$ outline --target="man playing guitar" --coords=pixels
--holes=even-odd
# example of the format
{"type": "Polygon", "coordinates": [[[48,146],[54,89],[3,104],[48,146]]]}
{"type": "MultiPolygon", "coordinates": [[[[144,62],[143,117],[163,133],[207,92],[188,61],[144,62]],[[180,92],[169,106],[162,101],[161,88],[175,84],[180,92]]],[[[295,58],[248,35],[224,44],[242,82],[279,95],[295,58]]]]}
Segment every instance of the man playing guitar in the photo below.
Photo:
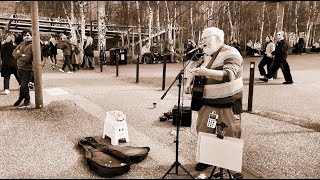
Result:
{"type": "MultiPolygon", "coordinates": [[[[242,80],[243,66],[243,58],[237,49],[228,45],[224,44],[224,31],[215,27],[205,28],[202,34],[201,38],[204,55],[203,56],[203,64],[200,66],[191,65],[187,68],[188,74],[187,81],[185,85],[185,93],[190,94],[193,89],[195,77],[201,76],[205,78],[203,88],[202,99],[203,101],[201,107],[198,111],[198,115],[196,127],[197,132],[202,132],[215,134],[217,129],[209,125],[208,116],[210,120],[210,114],[215,113],[218,118],[216,119],[217,123],[225,123],[228,127],[224,129],[225,133],[225,136],[240,138],[241,134],[241,120],[242,104],[243,84],[242,80]]],[[[210,165],[202,163],[198,163],[195,168],[196,171],[202,171],[209,167],[210,165]]]]}

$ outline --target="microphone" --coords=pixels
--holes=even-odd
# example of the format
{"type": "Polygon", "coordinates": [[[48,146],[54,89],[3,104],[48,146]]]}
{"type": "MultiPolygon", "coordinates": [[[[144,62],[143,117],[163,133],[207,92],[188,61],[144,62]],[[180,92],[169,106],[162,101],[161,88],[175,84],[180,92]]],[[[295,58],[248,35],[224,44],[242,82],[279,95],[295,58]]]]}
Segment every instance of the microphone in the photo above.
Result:
{"type": "Polygon", "coordinates": [[[199,50],[200,49],[202,48],[198,47],[196,48],[195,48],[184,54],[185,55],[187,55],[199,50]]]}

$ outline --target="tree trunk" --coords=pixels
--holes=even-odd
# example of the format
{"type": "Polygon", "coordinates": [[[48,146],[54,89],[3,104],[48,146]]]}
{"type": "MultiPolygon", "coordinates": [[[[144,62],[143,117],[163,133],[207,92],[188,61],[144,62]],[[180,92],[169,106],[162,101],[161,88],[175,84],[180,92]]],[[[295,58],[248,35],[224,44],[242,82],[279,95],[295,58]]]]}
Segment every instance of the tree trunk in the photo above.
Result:
{"type": "Polygon", "coordinates": [[[85,21],[84,6],[84,2],[82,1],[78,1],[80,9],[81,23],[81,35],[80,48],[79,46],[80,50],[80,58],[82,61],[84,54],[84,50],[83,50],[85,35],[85,21]]]}
{"type": "Polygon", "coordinates": [[[230,29],[230,39],[228,40],[233,40],[234,36],[234,26],[232,20],[230,6],[230,2],[228,1],[226,5],[227,12],[229,21],[230,29]]]}
{"type": "Polygon", "coordinates": [[[98,51],[100,52],[100,56],[104,55],[106,50],[106,36],[105,38],[106,30],[105,13],[105,1],[97,1],[98,13],[98,43],[99,41],[98,51]]]}
{"type": "Polygon", "coordinates": [[[294,3],[292,1],[288,1],[289,4],[287,14],[286,23],[286,27],[285,28],[286,32],[290,32],[291,28],[290,30],[290,22],[292,22],[288,19],[291,17],[292,11],[291,13],[292,9],[292,5],[294,3]]]}
{"type": "MultiPolygon", "coordinates": [[[[136,8],[138,16],[137,19],[138,17],[138,27],[139,41],[139,47],[140,51],[139,52],[141,51],[142,47],[141,32],[141,23],[140,16],[139,11],[140,13],[139,5],[139,1],[136,1],[136,8]]],[[[140,61],[140,58],[139,59],[140,61]]]]}
{"type": "Polygon", "coordinates": [[[70,14],[71,20],[71,25],[70,29],[71,27],[71,33],[73,39],[74,37],[77,43],[77,38],[75,30],[75,24],[74,26],[75,22],[74,9],[74,1],[70,1],[71,5],[71,10],[70,14]]]}
{"type": "Polygon", "coordinates": [[[190,20],[191,34],[190,32],[191,36],[191,40],[192,38],[194,41],[195,36],[194,34],[194,30],[193,15],[193,8],[191,5],[190,10],[190,17],[189,15],[190,19],[188,20],[190,20]]]}
{"type": "MultiPolygon", "coordinates": [[[[130,5],[130,1],[128,1],[127,4],[127,12],[126,16],[127,18],[126,17],[127,32],[127,37],[126,35],[127,39],[127,44],[128,52],[132,53],[131,54],[131,57],[133,57],[133,54],[131,50],[130,49],[130,28],[128,27],[129,25],[129,17],[130,5]]],[[[132,38],[134,38],[133,36],[132,38]]]]}
{"type": "Polygon", "coordinates": [[[166,20],[167,26],[166,24],[167,28],[167,36],[168,38],[166,39],[171,40],[172,40],[172,36],[171,25],[170,18],[169,9],[167,1],[165,1],[166,11],[166,20]]]}
{"type": "Polygon", "coordinates": [[[176,6],[177,2],[175,0],[174,2],[174,14],[172,19],[174,19],[170,22],[172,23],[173,31],[173,37],[174,47],[176,50],[176,26],[177,28],[176,24],[177,10],[177,4],[176,6]]]}
{"type": "MultiPolygon", "coordinates": [[[[307,28],[307,32],[306,43],[306,47],[310,46],[309,45],[311,34],[311,30],[314,26],[314,24],[317,19],[317,13],[318,15],[316,8],[317,2],[315,1],[313,1],[313,4],[311,9],[310,7],[308,22],[310,21],[309,27],[308,25],[307,28]]],[[[309,4],[310,6],[310,3],[309,4]]],[[[311,45],[312,47],[312,44],[311,45]]]]}
{"type": "Polygon", "coordinates": [[[263,40],[262,42],[262,40],[264,28],[264,23],[265,9],[266,5],[264,1],[263,4],[262,11],[261,24],[260,39],[261,40],[259,40],[262,45],[263,40]]]}
{"type": "Polygon", "coordinates": [[[151,37],[152,39],[151,35],[152,31],[152,26],[153,12],[150,6],[149,1],[147,1],[148,13],[149,11],[148,18],[148,23],[149,21],[148,26],[148,32],[149,38],[148,42],[151,43],[151,37]]]}
{"type": "Polygon", "coordinates": [[[315,3],[314,13],[315,15],[314,20],[314,24],[312,36],[311,44],[312,46],[315,42],[316,33],[317,23],[320,22],[318,19],[319,17],[319,7],[316,6],[320,6],[316,4],[318,3],[316,1],[315,3]]]}
{"type": "Polygon", "coordinates": [[[271,28],[271,24],[269,12],[267,7],[266,6],[266,10],[268,21],[268,31],[271,36],[271,31],[272,33],[271,28]]]}
{"type": "Polygon", "coordinates": [[[277,11],[277,15],[276,18],[277,16],[276,21],[275,28],[274,32],[273,37],[276,37],[276,33],[277,33],[279,26],[278,28],[279,24],[279,19],[280,13],[279,9],[280,11],[279,3],[277,3],[277,8],[276,13],[277,11]]]}
{"type": "MultiPolygon", "coordinates": [[[[157,6],[156,15],[156,19],[157,33],[161,32],[160,31],[160,1],[157,1],[157,6]]],[[[159,45],[160,41],[160,35],[158,35],[157,38],[157,42],[159,45]]]]}
{"type": "Polygon", "coordinates": [[[298,9],[300,5],[300,3],[301,2],[297,1],[295,7],[295,34],[294,45],[296,43],[299,37],[298,22],[298,9]]]}

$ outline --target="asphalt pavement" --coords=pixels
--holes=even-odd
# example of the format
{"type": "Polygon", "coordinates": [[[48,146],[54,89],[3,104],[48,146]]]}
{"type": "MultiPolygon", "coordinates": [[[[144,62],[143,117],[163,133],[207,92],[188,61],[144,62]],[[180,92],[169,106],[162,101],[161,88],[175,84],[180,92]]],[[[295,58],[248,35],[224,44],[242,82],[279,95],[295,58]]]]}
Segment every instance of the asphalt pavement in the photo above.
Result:
{"type": "MultiPolygon", "coordinates": [[[[147,146],[151,148],[149,155],[143,162],[133,165],[129,173],[113,178],[128,179],[158,179],[162,177],[176,160],[176,143],[174,143],[177,128],[172,124],[172,120],[163,122],[159,121],[159,116],[169,111],[177,104],[179,91],[176,77],[183,67],[184,63],[167,63],[165,76],[163,72],[163,64],[140,64],[137,78],[137,64],[120,65],[117,70],[116,66],[104,66],[101,73],[99,66],[92,70],[79,70],[73,74],[61,73],[56,69],[52,71],[48,66],[42,71],[43,106],[42,110],[34,109],[35,99],[35,91],[31,91],[31,100],[33,107],[21,110],[12,106],[18,96],[18,85],[13,76],[10,82],[11,95],[0,95],[1,133],[2,139],[1,150],[5,155],[0,158],[1,178],[100,178],[86,167],[82,152],[76,145],[81,138],[88,136],[95,136],[100,142],[109,143],[110,139],[101,139],[103,126],[107,111],[119,110],[127,114],[130,142],[120,142],[120,145],[147,146]],[[154,109],[153,103],[158,103],[154,109]]],[[[290,85],[283,85],[283,76],[281,71],[278,72],[278,78],[265,83],[258,80],[259,75],[257,67],[261,57],[244,57],[244,90],[242,122],[242,137],[244,144],[242,162],[242,173],[246,179],[259,178],[286,178],[293,179],[302,178],[315,179],[320,177],[320,157],[318,151],[320,147],[320,110],[319,106],[320,94],[320,54],[306,54],[302,55],[289,55],[288,60],[293,78],[294,84],[290,85]],[[252,102],[252,111],[248,111],[248,95],[250,71],[250,62],[255,62],[254,84],[252,102]]],[[[192,111],[192,127],[179,127],[178,161],[194,178],[201,173],[194,170],[197,148],[197,137],[195,129],[197,113],[192,111]]],[[[176,178],[191,179],[179,167],[179,174],[169,174],[166,178],[176,178]]],[[[190,106],[191,96],[182,94],[180,98],[184,106],[190,106]]],[[[209,176],[212,167],[203,172],[209,176]]]]}

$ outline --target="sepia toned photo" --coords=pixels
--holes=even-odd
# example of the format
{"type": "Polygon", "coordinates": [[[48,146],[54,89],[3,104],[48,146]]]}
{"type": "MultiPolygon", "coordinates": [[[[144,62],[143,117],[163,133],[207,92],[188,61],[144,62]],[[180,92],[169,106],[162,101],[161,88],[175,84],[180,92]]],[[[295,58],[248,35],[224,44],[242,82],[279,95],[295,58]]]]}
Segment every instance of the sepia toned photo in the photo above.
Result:
{"type": "Polygon", "coordinates": [[[7,179],[212,179],[320,179],[320,106],[320,1],[0,1],[0,131],[1,137],[0,178],[7,179]]]}

